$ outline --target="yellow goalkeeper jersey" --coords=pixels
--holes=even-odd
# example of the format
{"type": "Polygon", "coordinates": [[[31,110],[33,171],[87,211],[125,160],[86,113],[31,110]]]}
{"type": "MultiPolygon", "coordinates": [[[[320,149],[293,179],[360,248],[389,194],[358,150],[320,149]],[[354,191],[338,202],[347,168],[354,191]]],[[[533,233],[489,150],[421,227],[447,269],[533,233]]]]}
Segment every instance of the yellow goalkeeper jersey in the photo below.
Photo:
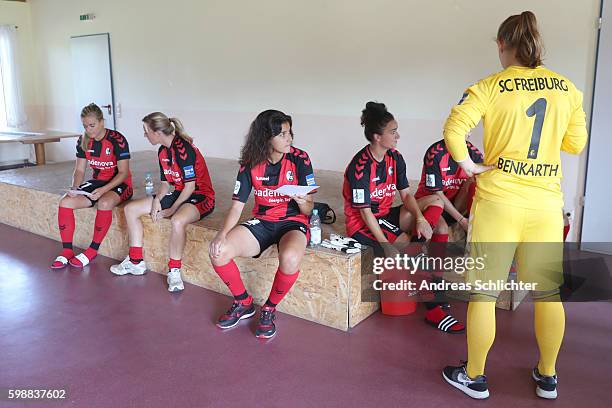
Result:
{"type": "Polygon", "coordinates": [[[464,137],[482,118],[484,130],[484,164],[496,166],[492,170],[477,176],[477,198],[489,200],[532,209],[561,208],[563,203],[560,181],[562,176],[560,150],[579,155],[587,142],[587,132],[584,111],[582,105],[582,93],[566,78],[542,66],[535,68],[511,66],[480,81],[466,90],[458,104],[453,107],[444,127],[444,138],[448,149],[455,161],[461,161],[469,157],[464,137]]]}

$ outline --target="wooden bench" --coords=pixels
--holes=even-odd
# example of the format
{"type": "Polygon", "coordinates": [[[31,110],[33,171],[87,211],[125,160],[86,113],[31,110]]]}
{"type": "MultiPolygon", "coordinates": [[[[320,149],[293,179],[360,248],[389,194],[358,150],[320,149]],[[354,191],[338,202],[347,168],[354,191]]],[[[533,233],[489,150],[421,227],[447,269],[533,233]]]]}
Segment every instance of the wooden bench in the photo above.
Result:
{"type": "MultiPolygon", "coordinates": [[[[278,307],[279,311],[342,330],[348,330],[379,309],[378,302],[361,302],[362,287],[369,282],[361,272],[361,254],[346,255],[340,252],[319,247],[307,249],[302,262],[300,276],[294,287],[278,307]]],[[[33,167],[0,172],[0,193],[4,199],[3,209],[0,213],[0,222],[59,241],[59,232],[57,228],[57,208],[59,199],[70,182],[74,163],[70,161],[38,167],[33,167]]],[[[208,243],[214,238],[231,204],[231,196],[239,164],[234,160],[206,158],[216,193],[216,209],[210,216],[188,227],[182,272],[185,281],[214,291],[231,295],[213,270],[208,257],[208,243]]],[[[239,258],[235,260],[240,268],[246,288],[259,305],[267,299],[278,263],[276,247],[270,247],[259,259],[239,258]]],[[[163,274],[167,272],[168,240],[171,225],[167,219],[153,224],[148,217],[144,216],[144,257],[150,270],[163,274]]],[[[344,234],[345,218],[343,212],[342,185],[343,173],[330,171],[315,171],[317,184],[321,186],[314,200],[328,203],[337,213],[337,223],[323,226],[323,236],[328,237],[331,232],[344,234]]],[[[128,235],[123,209],[120,205],[113,212],[113,223],[100,249],[100,254],[119,260],[124,259],[128,251],[128,235]]],[[[130,162],[135,190],[134,198],[142,197],[145,173],[151,172],[156,180],[159,172],[155,152],[135,152],[130,162]]],[[[91,240],[96,209],[91,208],[75,211],[76,225],[74,244],[79,247],[87,247],[91,240]]],[[[242,220],[250,218],[253,203],[251,198],[243,210],[242,220]]],[[[451,230],[452,240],[460,239],[466,235],[457,227],[451,230]]],[[[499,305],[509,309],[512,303],[502,299],[499,305]]],[[[415,190],[418,182],[412,181],[410,189],[415,190]]]]}

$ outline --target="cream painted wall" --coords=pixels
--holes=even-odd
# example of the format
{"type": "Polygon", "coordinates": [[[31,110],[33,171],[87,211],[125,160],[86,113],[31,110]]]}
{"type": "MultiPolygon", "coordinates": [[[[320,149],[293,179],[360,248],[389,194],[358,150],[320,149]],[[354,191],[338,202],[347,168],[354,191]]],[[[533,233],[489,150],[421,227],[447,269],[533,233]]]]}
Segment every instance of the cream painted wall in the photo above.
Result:
{"type": "MultiPolygon", "coordinates": [[[[529,8],[537,14],[547,49],[546,65],[572,79],[585,93],[585,109],[590,109],[599,0],[571,1],[438,0],[434,2],[416,1],[317,0],[203,1],[121,0],[31,0],[31,13],[39,70],[41,107],[47,127],[71,130],[80,108],[73,104],[69,36],[110,31],[116,99],[124,110],[117,126],[130,140],[133,151],[150,148],[142,137],[140,117],[156,109],[181,117],[205,154],[218,157],[236,158],[248,125],[258,111],[275,107],[295,116],[296,145],[310,152],[315,167],[342,171],[356,150],[365,143],[359,123],[359,112],[367,100],[384,101],[400,121],[400,149],[406,158],[410,178],[418,178],[424,149],[440,137],[441,126],[452,105],[457,102],[465,87],[500,68],[493,39],[500,22],[507,16],[529,8]],[[77,15],[89,12],[97,14],[93,22],[80,22],[77,15]]],[[[563,157],[566,208],[576,208],[583,186],[585,157],[563,157]]],[[[73,158],[74,140],[51,145],[47,151],[52,161],[73,158]]],[[[482,132],[476,131],[475,142],[480,145],[482,132]]]]}
{"type": "MultiPolygon", "coordinates": [[[[31,25],[30,7],[27,3],[0,1],[0,25],[8,24],[18,26],[17,33],[17,57],[19,61],[21,81],[29,121],[29,125],[36,127],[40,124],[40,112],[34,108],[40,104],[37,98],[36,74],[38,70],[33,61],[35,56],[31,25]]],[[[31,147],[23,145],[19,143],[0,144],[0,162],[10,162],[28,157],[30,153],[31,147]]]]}

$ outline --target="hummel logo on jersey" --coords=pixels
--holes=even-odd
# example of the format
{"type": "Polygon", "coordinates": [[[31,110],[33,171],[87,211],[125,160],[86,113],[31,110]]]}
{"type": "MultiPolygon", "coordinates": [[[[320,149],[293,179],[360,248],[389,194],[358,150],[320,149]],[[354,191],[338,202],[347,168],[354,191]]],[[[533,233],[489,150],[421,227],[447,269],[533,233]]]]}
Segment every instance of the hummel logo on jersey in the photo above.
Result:
{"type": "Polygon", "coordinates": [[[364,189],[353,189],[353,203],[357,204],[361,204],[365,203],[365,196],[364,189]]]}
{"type": "Polygon", "coordinates": [[[294,178],[293,173],[290,169],[288,172],[287,170],[286,177],[287,181],[292,182],[294,178]]]}
{"type": "Polygon", "coordinates": [[[393,174],[393,167],[390,166],[388,170],[389,177],[390,176],[394,175],[393,174]]]}
{"type": "Polygon", "coordinates": [[[441,169],[443,170],[441,171],[450,171],[451,169],[451,167],[446,167],[441,169]]]}
{"type": "Polygon", "coordinates": [[[371,180],[372,182],[376,182],[380,180],[380,177],[376,177],[371,180]]]}
{"type": "Polygon", "coordinates": [[[269,181],[269,177],[266,177],[256,176],[256,180],[259,181],[269,181]]]}
{"type": "Polygon", "coordinates": [[[233,194],[238,194],[239,191],[241,186],[241,182],[237,180],[235,184],[234,190],[233,194]]]}
{"type": "Polygon", "coordinates": [[[106,155],[110,155],[111,151],[109,147],[107,147],[105,153],[106,151],[106,155]]]}
{"type": "Polygon", "coordinates": [[[170,162],[170,160],[166,158],[160,159],[164,162],[170,162]]]}

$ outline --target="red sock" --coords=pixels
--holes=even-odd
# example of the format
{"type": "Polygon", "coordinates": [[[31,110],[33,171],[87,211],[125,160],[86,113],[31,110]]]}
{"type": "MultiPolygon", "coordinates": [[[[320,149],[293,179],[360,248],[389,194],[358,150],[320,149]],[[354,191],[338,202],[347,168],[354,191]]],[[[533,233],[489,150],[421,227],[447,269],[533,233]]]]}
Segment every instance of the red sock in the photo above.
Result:
{"type": "MultiPolygon", "coordinates": [[[[433,206],[433,205],[428,207],[422,212],[423,216],[426,220],[434,229],[437,224],[439,219],[443,211],[443,207],[433,206]]],[[[412,232],[413,237],[417,237],[416,224],[412,232]]]]}
{"type": "Polygon", "coordinates": [[[180,259],[174,259],[170,258],[168,264],[169,269],[173,269],[174,268],[180,269],[182,265],[182,263],[180,259]]]}
{"type": "Polygon", "coordinates": [[[283,272],[278,268],[275,277],[269,297],[265,304],[271,307],[276,307],[289,291],[297,279],[300,271],[296,271],[296,273],[289,275],[283,272]]]}
{"type": "MultiPolygon", "coordinates": [[[[93,238],[90,246],[82,253],[90,260],[94,259],[97,255],[99,247],[101,243],[108,231],[112,222],[112,210],[97,210],[96,216],[94,224],[94,229],[93,238]]],[[[79,266],[82,263],[77,259],[73,261],[75,265],[79,266]]]]}
{"type": "Polygon", "coordinates": [[[72,244],[75,227],[74,209],[63,207],[59,207],[58,216],[58,223],[63,249],[60,255],[65,257],[68,259],[72,258],[74,255],[72,244]]]}
{"type": "Polygon", "coordinates": [[[246,291],[242,280],[240,274],[240,272],[235,262],[232,260],[225,265],[221,266],[213,264],[213,268],[221,279],[228,287],[233,296],[235,297],[243,295],[246,291]]]}
{"type": "Polygon", "coordinates": [[[432,227],[433,229],[436,226],[440,217],[443,212],[443,208],[441,207],[432,205],[426,208],[423,213],[424,218],[425,218],[432,227]]]}
{"type": "Polygon", "coordinates": [[[431,242],[446,243],[448,242],[448,234],[445,234],[433,233],[431,238],[431,242]]]}
{"type": "Polygon", "coordinates": [[[472,182],[472,183],[469,187],[467,199],[466,203],[466,207],[468,216],[469,218],[469,214],[470,214],[474,196],[476,191],[476,182],[472,182]]]}
{"type": "MultiPolygon", "coordinates": [[[[448,241],[448,234],[433,233],[430,241],[429,250],[429,256],[435,258],[439,258],[443,259],[446,254],[446,244],[448,241]]],[[[436,270],[431,272],[434,278],[442,278],[444,270],[436,270]]]]}
{"type": "Polygon", "coordinates": [[[129,251],[129,256],[130,260],[133,264],[137,264],[141,262],[143,259],[143,248],[141,247],[136,247],[130,246],[129,251]]]}
{"type": "Polygon", "coordinates": [[[570,225],[564,225],[563,232],[563,241],[565,242],[568,235],[570,229],[570,225]]]}

